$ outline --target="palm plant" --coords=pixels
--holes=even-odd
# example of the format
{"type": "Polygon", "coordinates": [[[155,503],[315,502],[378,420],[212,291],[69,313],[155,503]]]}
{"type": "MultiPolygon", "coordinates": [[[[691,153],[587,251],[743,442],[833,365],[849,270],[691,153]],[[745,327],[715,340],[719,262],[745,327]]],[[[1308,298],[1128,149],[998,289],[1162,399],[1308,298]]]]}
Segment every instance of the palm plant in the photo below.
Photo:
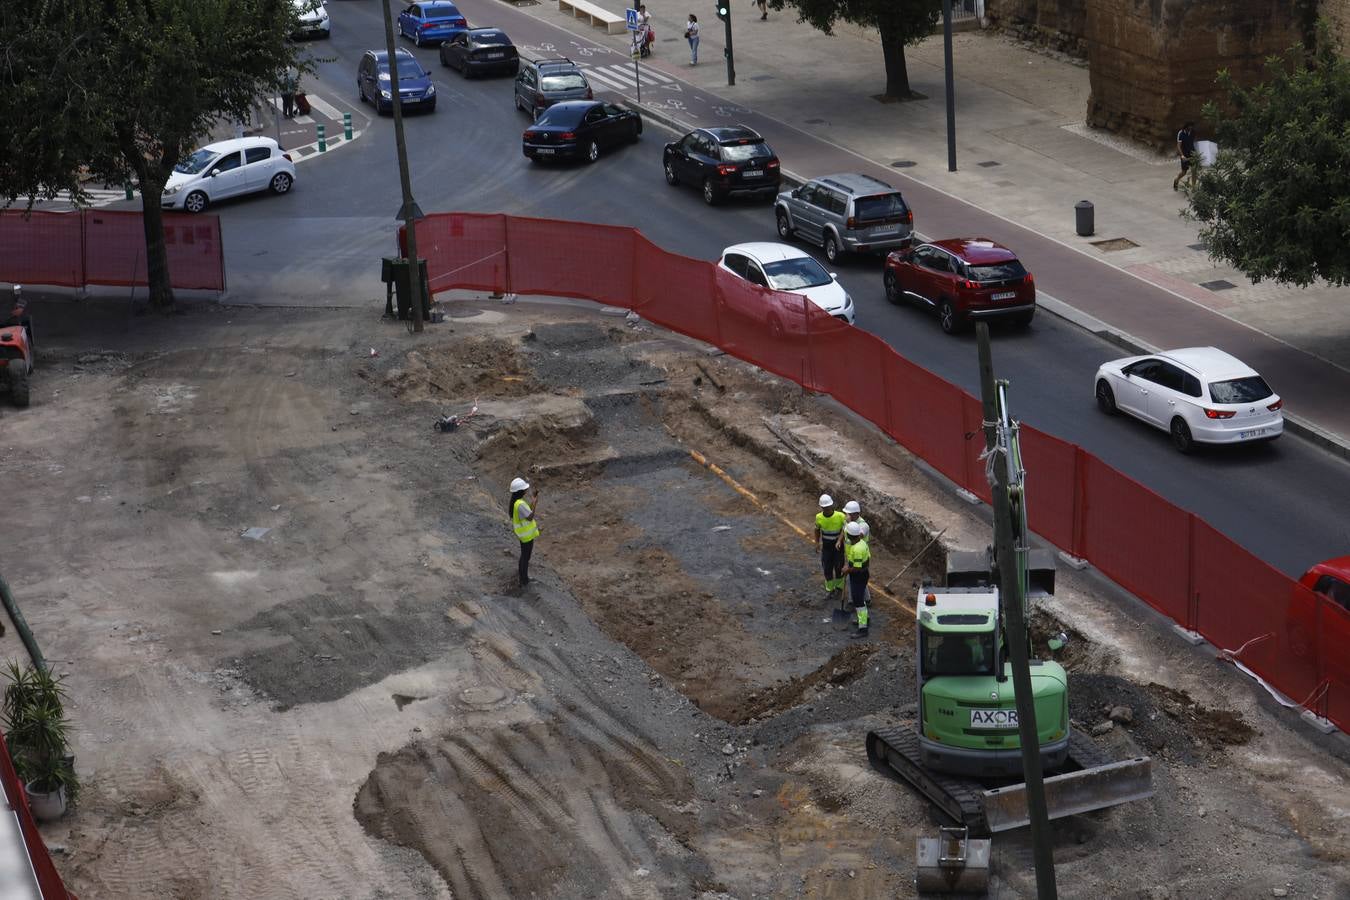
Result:
{"type": "Polygon", "coordinates": [[[80,789],[69,747],[70,723],[64,713],[65,689],[63,685],[64,676],[53,676],[48,669],[20,665],[10,660],[3,675],[8,682],[0,699],[0,715],[17,773],[36,792],[55,793],[64,789],[68,801],[73,802],[80,789]]]}

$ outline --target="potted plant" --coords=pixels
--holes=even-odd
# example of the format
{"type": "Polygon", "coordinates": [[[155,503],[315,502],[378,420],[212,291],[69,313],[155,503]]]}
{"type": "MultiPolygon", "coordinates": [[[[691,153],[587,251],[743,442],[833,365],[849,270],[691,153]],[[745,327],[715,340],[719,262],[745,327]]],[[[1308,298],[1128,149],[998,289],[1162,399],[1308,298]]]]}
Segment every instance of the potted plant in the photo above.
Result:
{"type": "Polygon", "coordinates": [[[49,821],[60,818],[76,797],[79,787],[68,742],[69,720],[65,717],[63,706],[66,695],[61,676],[54,677],[46,668],[22,667],[11,661],[5,673],[8,682],[0,706],[0,712],[16,771],[25,784],[31,809],[38,820],[49,821]]]}

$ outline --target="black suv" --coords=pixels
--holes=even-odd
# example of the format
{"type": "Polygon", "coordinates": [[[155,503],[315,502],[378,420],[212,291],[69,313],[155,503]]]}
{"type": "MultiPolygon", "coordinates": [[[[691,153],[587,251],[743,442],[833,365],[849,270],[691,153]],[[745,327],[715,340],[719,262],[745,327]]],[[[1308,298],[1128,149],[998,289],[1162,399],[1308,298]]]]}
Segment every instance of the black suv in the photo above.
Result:
{"type": "Polygon", "coordinates": [[[589,100],[594,98],[591,86],[577,65],[567,58],[552,58],[524,62],[514,82],[514,101],[516,108],[528,112],[535,120],[546,109],[555,103],[567,100],[589,100]]]}
{"type": "Polygon", "coordinates": [[[713,205],[730,196],[750,196],[773,199],[777,195],[781,179],[780,163],[773,150],[757,132],[743,125],[695,129],[678,141],[666,145],[664,152],[664,170],[667,184],[676,185],[682,182],[699,185],[706,203],[713,205]]]}

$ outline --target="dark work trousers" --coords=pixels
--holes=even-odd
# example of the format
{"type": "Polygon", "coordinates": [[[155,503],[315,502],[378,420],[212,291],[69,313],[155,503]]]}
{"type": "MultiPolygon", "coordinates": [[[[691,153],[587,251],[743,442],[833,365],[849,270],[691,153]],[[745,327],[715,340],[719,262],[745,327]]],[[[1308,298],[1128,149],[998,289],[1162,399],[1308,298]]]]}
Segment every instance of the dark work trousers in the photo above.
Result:
{"type": "Polygon", "coordinates": [[[852,605],[855,609],[867,606],[867,587],[869,579],[869,570],[866,566],[860,569],[856,568],[849,573],[849,582],[852,605]]]}
{"type": "Polygon", "coordinates": [[[841,577],[841,570],[843,566],[844,552],[836,546],[836,537],[822,537],[821,544],[821,564],[823,576],[828,591],[841,577]]]}
{"type": "Polygon", "coordinates": [[[535,540],[520,543],[521,548],[518,566],[518,572],[520,584],[523,587],[529,583],[529,577],[528,572],[529,564],[535,540]]]}

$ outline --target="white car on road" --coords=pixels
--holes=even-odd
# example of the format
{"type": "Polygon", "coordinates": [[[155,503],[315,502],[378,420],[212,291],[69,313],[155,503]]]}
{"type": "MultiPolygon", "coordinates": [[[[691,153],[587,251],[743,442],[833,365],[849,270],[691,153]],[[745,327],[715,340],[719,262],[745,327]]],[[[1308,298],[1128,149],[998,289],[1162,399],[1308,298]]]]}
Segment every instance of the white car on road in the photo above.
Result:
{"type": "Polygon", "coordinates": [[[161,200],[162,208],[201,213],[211,204],[223,199],[249,193],[269,190],[276,194],[287,194],[294,184],[295,167],[289,155],[283,152],[274,139],[265,137],[247,137],[223,141],[200,148],[177,165],[167,182],[161,200]]]}
{"type": "Polygon", "coordinates": [[[791,245],[769,242],[735,244],[724,250],[718,266],[754,284],[775,290],[800,294],[829,314],[850,324],[854,324],[855,314],[853,301],[834,275],[807,253],[791,245]]]}
{"type": "Polygon", "coordinates": [[[296,12],[298,27],[294,37],[316,36],[326,38],[331,36],[331,22],[324,0],[291,0],[296,12]]]}
{"type": "Polygon", "coordinates": [[[1231,355],[1212,347],[1191,347],[1142,356],[1132,356],[1103,364],[1096,373],[1094,391],[1098,407],[1108,415],[1120,410],[1170,433],[1177,450],[1190,453],[1196,443],[1225,444],[1276,439],[1283,433],[1282,401],[1258,373],[1231,355]]]}

